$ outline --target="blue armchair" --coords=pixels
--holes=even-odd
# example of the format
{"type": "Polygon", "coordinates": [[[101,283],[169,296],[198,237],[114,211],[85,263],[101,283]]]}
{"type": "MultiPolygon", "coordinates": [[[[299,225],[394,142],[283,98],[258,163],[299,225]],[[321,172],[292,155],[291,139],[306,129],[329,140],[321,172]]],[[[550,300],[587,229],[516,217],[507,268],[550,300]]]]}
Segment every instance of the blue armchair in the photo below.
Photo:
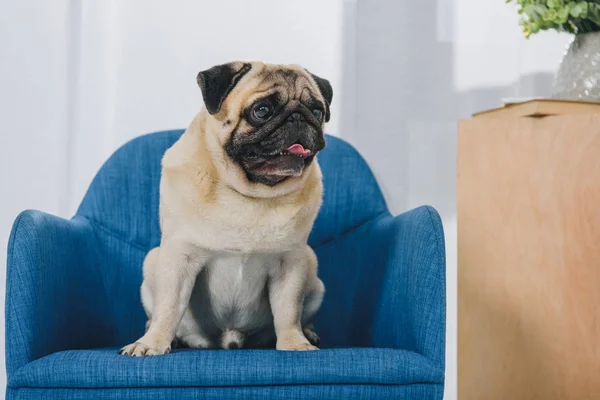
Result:
{"type": "Polygon", "coordinates": [[[285,399],[439,399],[443,398],[445,341],[445,260],[443,230],[437,211],[426,206],[392,218],[376,182],[366,163],[350,145],[331,136],[319,160],[324,173],[325,200],[309,240],[319,258],[319,273],[327,288],[326,298],[315,322],[323,350],[314,352],[279,352],[275,350],[177,350],[169,355],[145,358],[118,356],[117,349],[142,335],[146,318],[140,302],[141,268],[144,255],[160,241],[158,214],[160,163],[163,152],[177,140],[183,131],[166,131],[143,136],[125,145],[111,157],[96,176],[74,219],[66,220],[37,211],[24,211],[15,221],[8,249],[6,312],[6,333],[7,399],[246,399],[261,398],[285,399]]]}

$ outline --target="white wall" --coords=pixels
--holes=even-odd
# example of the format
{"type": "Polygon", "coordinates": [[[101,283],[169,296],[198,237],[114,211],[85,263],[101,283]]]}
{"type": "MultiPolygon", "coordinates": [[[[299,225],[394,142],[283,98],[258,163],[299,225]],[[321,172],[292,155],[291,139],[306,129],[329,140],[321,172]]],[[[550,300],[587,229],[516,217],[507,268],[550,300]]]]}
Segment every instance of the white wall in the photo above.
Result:
{"type": "MultiPolygon", "coordinates": [[[[503,96],[548,94],[550,78],[568,38],[549,33],[526,42],[520,34],[515,10],[500,0],[443,0],[395,1],[391,0],[209,1],[132,1],[56,0],[52,2],[3,2],[0,6],[0,113],[3,130],[0,136],[0,247],[5,255],[10,226],[20,209],[33,208],[67,217],[72,216],[96,170],[115,148],[133,137],[149,131],[185,127],[200,106],[201,98],[194,79],[199,70],[233,59],[255,59],[284,63],[298,63],[331,80],[334,90],[333,119],[327,130],[354,143],[374,168],[394,213],[427,203],[436,206],[445,222],[448,262],[447,400],[456,398],[456,206],[455,201],[456,119],[467,117],[471,112],[496,105],[503,96]]],[[[4,386],[4,365],[0,366],[0,386],[4,386]]],[[[0,292],[0,308],[5,296],[0,292]]]]}
{"type": "Polygon", "coordinates": [[[25,6],[23,2],[3,2],[0,8],[0,122],[2,127],[0,133],[0,249],[2,264],[0,276],[0,307],[2,314],[0,321],[0,352],[2,360],[0,367],[0,397],[4,395],[5,380],[4,349],[4,304],[6,247],[12,223],[19,211],[28,208],[39,208],[51,213],[61,213],[61,202],[66,201],[68,194],[64,192],[65,161],[67,156],[64,132],[67,128],[68,54],[68,0],[57,0],[50,3],[39,3],[35,9],[25,6]]]}

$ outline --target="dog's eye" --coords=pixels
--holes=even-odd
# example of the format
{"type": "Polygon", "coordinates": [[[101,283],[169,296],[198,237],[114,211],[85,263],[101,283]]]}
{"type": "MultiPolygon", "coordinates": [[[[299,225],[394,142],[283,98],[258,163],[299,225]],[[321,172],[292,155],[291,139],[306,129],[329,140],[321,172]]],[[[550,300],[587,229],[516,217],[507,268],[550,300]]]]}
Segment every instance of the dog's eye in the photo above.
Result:
{"type": "Polygon", "coordinates": [[[253,111],[253,115],[256,119],[260,120],[264,120],[270,117],[272,112],[272,110],[269,104],[263,103],[261,103],[254,107],[253,111]]]}
{"type": "Polygon", "coordinates": [[[319,109],[314,109],[312,112],[315,117],[316,117],[320,122],[323,116],[323,112],[319,109]]]}

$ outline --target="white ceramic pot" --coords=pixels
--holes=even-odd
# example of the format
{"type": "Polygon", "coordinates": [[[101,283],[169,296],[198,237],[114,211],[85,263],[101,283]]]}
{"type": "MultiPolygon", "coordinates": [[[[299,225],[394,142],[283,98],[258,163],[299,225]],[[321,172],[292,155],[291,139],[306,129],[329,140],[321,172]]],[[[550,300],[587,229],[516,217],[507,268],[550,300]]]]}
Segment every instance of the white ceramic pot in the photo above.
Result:
{"type": "Polygon", "coordinates": [[[561,99],[592,101],[600,101],[600,31],[591,33],[576,35],[567,50],[561,63],[555,78],[553,97],[561,99]]]}

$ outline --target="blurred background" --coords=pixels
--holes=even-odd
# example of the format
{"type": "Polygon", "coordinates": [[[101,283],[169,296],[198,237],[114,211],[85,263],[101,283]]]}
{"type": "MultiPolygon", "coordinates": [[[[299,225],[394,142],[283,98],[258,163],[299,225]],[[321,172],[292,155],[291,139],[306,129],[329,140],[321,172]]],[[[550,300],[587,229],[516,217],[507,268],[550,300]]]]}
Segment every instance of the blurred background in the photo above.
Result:
{"type": "MultiPolygon", "coordinates": [[[[0,250],[4,261],[11,224],[22,209],[33,208],[68,218],[73,215],[96,171],[113,151],[128,140],[151,131],[186,127],[201,106],[201,95],[196,83],[197,72],[217,64],[237,59],[300,64],[330,81],[334,89],[332,116],[327,132],[351,142],[366,158],[377,176],[393,212],[398,213],[427,203],[437,208],[444,219],[448,262],[447,399],[456,399],[456,126],[459,119],[467,118],[474,112],[500,105],[503,97],[549,95],[555,70],[569,41],[569,36],[545,32],[525,41],[519,26],[516,9],[502,0],[320,0],[282,1],[278,0],[180,1],[56,0],[0,3],[0,250]]],[[[0,367],[0,386],[5,387],[4,362],[0,367]]],[[[4,270],[0,275],[0,289],[4,291],[4,270]]],[[[4,341],[0,339],[0,354],[4,355],[4,341]]]]}

